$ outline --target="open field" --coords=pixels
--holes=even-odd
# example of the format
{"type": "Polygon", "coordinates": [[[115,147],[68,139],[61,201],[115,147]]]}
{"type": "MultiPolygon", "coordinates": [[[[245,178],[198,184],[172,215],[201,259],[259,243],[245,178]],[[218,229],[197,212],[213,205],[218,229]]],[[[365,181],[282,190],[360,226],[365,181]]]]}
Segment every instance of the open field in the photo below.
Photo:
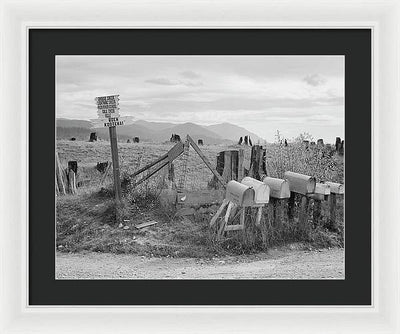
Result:
{"type": "MultiPolygon", "coordinates": [[[[117,212],[114,204],[111,172],[102,188],[99,184],[102,174],[95,169],[96,163],[110,160],[110,147],[107,141],[92,142],[66,141],[58,141],[57,147],[62,166],[66,166],[68,160],[78,161],[78,181],[88,179],[89,183],[79,188],[76,195],[58,196],[57,201],[57,250],[63,253],[94,252],[121,254],[136,254],[144,256],[183,258],[206,258],[254,253],[293,242],[303,242],[306,247],[343,247],[343,202],[339,201],[338,210],[339,230],[331,231],[323,225],[314,226],[310,216],[309,224],[312,228],[307,238],[298,234],[298,220],[291,226],[286,219],[278,226],[272,221],[269,207],[266,211],[262,232],[254,229],[251,212],[247,214],[249,229],[244,243],[243,238],[232,236],[220,242],[215,242],[209,226],[210,219],[218,209],[218,205],[209,205],[195,210],[192,214],[182,217],[176,214],[176,210],[167,210],[161,206],[158,198],[160,190],[165,186],[166,170],[161,171],[137,189],[125,188],[124,193],[124,207],[117,212]],[[156,220],[158,224],[139,230],[135,228],[136,224],[156,220]]],[[[271,176],[281,177],[282,171],[289,170],[315,175],[317,179],[343,182],[343,158],[322,149],[305,150],[300,143],[294,143],[286,147],[276,143],[267,146],[267,169],[271,176]]],[[[126,178],[137,169],[167,152],[174,144],[118,143],[122,178],[126,178]]],[[[191,148],[188,163],[185,189],[206,189],[213,175],[191,148]]],[[[220,151],[239,148],[236,146],[205,145],[200,148],[214,166],[217,155],[220,151]]],[[[182,157],[174,161],[176,180],[180,179],[183,161],[182,157]]],[[[239,146],[245,149],[245,164],[249,164],[251,147],[239,146]]],[[[322,206],[323,215],[327,212],[328,208],[325,202],[322,206]]]]}
{"type": "MultiPolygon", "coordinates": [[[[66,165],[69,160],[73,160],[77,161],[81,171],[80,179],[90,178],[90,185],[97,185],[102,175],[95,168],[97,162],[111,161],[110,143],[106,141],[91,142],[59,140],[57,143],[57,149],[62,165],[66,165]]],[[[125,177],[164,154],[174,146],[174,143],[162,143],[158,144],[150,143],[123,143],[119,142],[118,146],[121,174],[121,178],[125,177]]],[[[212,173],[205,165],[197,154],[191,149],[189,155],[187,167],[186,182],[186,189],[207,189],[207,183],[212,179],[212,173]]],[[[237,146],[215,145],[205,145],[200,148],[213,165],[216,163],[216,156],[221,151],[229,149],[235,149],[237,146]]],[[[183,155],[174,161],[175,173],[177,179],[183,175],[183,155]]],[[[250,162],[251,147],[245,147],[245,158],[248,166],[250,162]]],[[[155,179],[165,174],[166,169],[156,175],[155,179]]],[[[112,182],[112,173],[109,173],[108,182],[112,182]]]]}

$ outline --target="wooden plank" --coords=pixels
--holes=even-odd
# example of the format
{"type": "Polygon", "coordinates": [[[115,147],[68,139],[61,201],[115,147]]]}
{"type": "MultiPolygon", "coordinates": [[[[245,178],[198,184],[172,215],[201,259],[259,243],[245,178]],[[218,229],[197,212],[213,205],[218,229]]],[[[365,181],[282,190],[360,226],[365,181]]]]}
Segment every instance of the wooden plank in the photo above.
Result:
{"type": "Polygon", "coordinates": [[[226,224],[227,224],[225,220],[223,219],[222,218],[220,225],[220,227],[217,234],[217,238],[215,239],[220,240],[221,238],[221,237],[223,234],[224,233],[226,224]]]}
{"type": "Polygon", "coordinates": [[[154,170],[152,172],[145,176],[135,183],[135,187],[136,186],[140,184],[151,177],[152,176],[159,171],[164,167],[168,165],[169,163],[169,161],[165,161],[164,163],[159,166],[154,170]]]}
{"type": "Polygon", "coordinates": [[[150,226],[154,225],[158,223],[157,221],[149,221],[151,222],[147,222],[140,224],[136,225],[135,228],[138,229],[144,228],[150,226]]]}
{"type": "Polygon", "coordinates": [[[244,226],[239,224],[237,225],[229,225],[225,226],[225,231],[229,231],[242,230],[244,229],[244,226]]]}
{"type": "Polygon", "coordinates": [[[226,182],[230,182],[228,181],[232,180],[232,165],[231,152],[229,151],[225,151],[224,154],[224,168],[223,172],[222,177],[225,181],[226,182]]]}
{"type": "Polygon", "coordinates": [[[227,210],[225,216],[225,221],[227,224],[231,213],[231,211],[235,204],[233,202],[229,202],[227,210]]]}
{"type": "Polygon", "coordinates": [[[228,205],[229,201],[226,199],[224,199],[221,205],[214,216],[212,218],[209,226],[212,227],[214,225],[218,218],[221,214],[225,207],[228,205]]]}
{"type": "Polygon", "coordinates": [[[244,165],[243,167],[244,159],[244,151],[243,149],[239,149],[238,154],[238,177],[237,181],[240,183],[244,176],[244,165]]]}
{"type": "Polygon", "coordinates": [[[188,207],[198,207],[204,205],[219,205],[224,201],[225,192],[222,190],[207,189],[207,190],[188,191],[184,191],[180,193],[178,200],[178,204],[188,207]],[[184,198],[184,200],[181,199],[184,198]]]}
{"type": "Polygon", "coordinates": [[[145,166],[136,171],[132,174],[131,173],[130,177],[134,177],[140,174],[158,163],[167,158],[168,158],[168,152],[157,159],[155,161],[151,162],[145,166]]]}
{"type": "Polygon", "coordinates": [[[214,169],[209,161],[206,156],[205,156],[197,145],[189,135],[187,135],[187,138],[190,144],[206,165],[216,177],[221,184],[225,187],[226,187],[226,183],[218,172],[214,169]]]}
{"type": "Polygon", "coordinates": [[[181,142],[179,142],[173,146],[167,153],[169,162],[171,162],[181,155],[184,151],[184,144],[181,142]]]}

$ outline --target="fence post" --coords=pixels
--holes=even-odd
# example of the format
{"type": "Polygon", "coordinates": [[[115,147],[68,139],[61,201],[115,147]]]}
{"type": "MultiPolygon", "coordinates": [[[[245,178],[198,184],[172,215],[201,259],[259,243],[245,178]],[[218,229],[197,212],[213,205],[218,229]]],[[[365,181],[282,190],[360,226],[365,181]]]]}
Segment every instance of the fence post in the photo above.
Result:
{"type": "Polygon", "coordinates": [[[225,151],[224,154],[224,167],[222,176],[225,181],[228,182],[232,179],[232,164],[231,155],[231,151],[225,151]]]}
{"type": "Polygon", "coordinates": [[[299,226],[303,234],[306,235],[308,234],[309,228],[308,224],[309,210],[310,199],[306,196],[302,196],[301,203],[300,213],[299,218],[299,226]]]}
{"type": "Polygon", "coordinates": [[[237,181],[240,183],[244,176],[244,169],[243,165],[244,161],[244,151],[243,149],[239,149],[238,154],[238,176],[237,181]]]}
{"type": "Polygon", "coordinates": [[[58,152],[56,152],[56,173],[57,185],[59,189],[60,194],[65,195],[66,193],[65,185],[64,180],[64,175],[60,162],[58,152]]]}
{"type": "Polygon", "coordinates": [[[330,210],[329,227],[332,229],[337,229],[336,212],[337,196],[335,193],[331,193],[329,197],[330,206],[330,210]]]}
{"type": "Polygon", "coordinates": [[[322,216],[321,213],[321,208],[322,204],[321,201],[314,199],[313,202],[313,219],[314,225],[319,225],[321,221],[322,216]]]}
{"type": "Polygon", "coordinates": [[[290,198],[288,200],[288,218],[289,224],[293,223],[294,219],[295,201],[295,193],[293,192],[290,193],[290,198]]]}
{"type": "Polygon", "coordinates": [[[76,194],[76,181],[75,172],[71,169],[69,169],[68,176],[68,188],[70,193],[72,194],[76,194]]]}

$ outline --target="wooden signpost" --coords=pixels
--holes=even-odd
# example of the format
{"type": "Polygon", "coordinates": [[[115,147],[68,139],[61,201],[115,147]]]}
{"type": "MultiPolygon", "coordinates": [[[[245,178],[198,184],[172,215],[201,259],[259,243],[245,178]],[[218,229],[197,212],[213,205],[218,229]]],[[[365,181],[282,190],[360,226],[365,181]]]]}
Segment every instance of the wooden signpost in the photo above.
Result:
{"type": "Polygon", "coordinates": [[[104,127],[109,127],[109,132],[111,148],[112,162],[114,181],[115,198],[118,204],[121,202],[121,187],[120,176],[119,163],[118,152],[117,139],[116,126],[124,125],[124,121],[119,119],[119,95],[113,95],[109,96],[96,97],[95,99],[97,106],[98,116],[103,122],[104,127]]]}

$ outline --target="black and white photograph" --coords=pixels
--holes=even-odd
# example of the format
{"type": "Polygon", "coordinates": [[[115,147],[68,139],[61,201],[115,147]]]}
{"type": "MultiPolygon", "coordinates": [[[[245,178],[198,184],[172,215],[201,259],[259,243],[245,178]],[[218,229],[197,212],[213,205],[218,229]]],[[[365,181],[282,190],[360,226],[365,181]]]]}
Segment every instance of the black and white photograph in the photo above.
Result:
{"type": "Polygon", "coordinates": [[[159,279],[216,280],[304,280],[345,279],[345,142],[345,57],[341,55],[228,55],[124,56],[56,55],[55,60],[56,129],[55,194],[56,209],[55,274],[57,280],[96,280],[100,279],[149,280],[159,279]]]}

